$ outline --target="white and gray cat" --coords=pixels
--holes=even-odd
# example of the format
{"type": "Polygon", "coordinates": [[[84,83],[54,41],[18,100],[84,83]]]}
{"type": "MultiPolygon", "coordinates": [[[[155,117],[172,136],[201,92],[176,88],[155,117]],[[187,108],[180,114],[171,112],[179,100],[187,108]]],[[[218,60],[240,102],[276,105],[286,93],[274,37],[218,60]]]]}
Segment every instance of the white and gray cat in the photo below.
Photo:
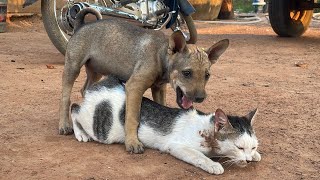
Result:
{"type": "MultiPolygon", "coordinates": [[[[205,114],[196,110],[186,110],[166,107],[158,104],[146,98],[143,98],[138,136],[140,141],[147,147],[168,153],[177,158],[202,169],[212,174],[221,174],[225,171],[221,164],[210,159],[210,157],[229,157],[230,161],[242,167],[247,165],[248,161],[260,161],[262,156],[257,152],[258,142],[252,127],[256,113],[256,109],[244,117],[232,116],[228,116],[219,108],[215,113],[205,114]]],[[[107,144],[118,143],[124,143],[125,139],[124,123],[125,109],[125,89],[123,83],[113,76],[110,76],[87,90],[84,101],[81,105],[73,104],[71,108],[71,115],[75,135],[78,140],[85,142],[92,140],[107,144]]]]}

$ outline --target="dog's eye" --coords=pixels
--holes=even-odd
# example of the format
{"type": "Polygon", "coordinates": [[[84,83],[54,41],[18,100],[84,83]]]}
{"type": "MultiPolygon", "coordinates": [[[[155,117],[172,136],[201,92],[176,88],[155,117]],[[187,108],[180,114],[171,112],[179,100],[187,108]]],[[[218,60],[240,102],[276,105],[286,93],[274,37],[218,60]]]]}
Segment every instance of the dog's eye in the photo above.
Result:
{"type": "Polygon", "coordinates": [[[205,78],[207,81],[210,77],[210,74],[207,72],[206,71],[205,78]]]}
{"type": "Polygon", "coordinates": [[[185,78],[189,78],[193,75],[192,74],[191,70],[186,70],[182,71],[182,73],[185,78]]]}
{"type": "Polygon", "coordinates": [[[252,150],[256,149],[256,147],[253,147],[252,150]]]}

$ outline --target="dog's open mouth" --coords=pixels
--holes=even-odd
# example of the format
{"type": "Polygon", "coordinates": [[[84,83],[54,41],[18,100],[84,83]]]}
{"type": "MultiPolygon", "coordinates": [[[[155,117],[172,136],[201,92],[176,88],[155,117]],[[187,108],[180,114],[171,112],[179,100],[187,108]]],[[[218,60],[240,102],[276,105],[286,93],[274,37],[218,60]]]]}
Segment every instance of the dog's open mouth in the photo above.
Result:
{"type": "Polygon", "coordinates": [[[176,93],[176,101],[179,106],[184,109],[188,109],[193,106],[193,101],[188,99],[179,86],[178,88],[177,86],[176,93]]]}

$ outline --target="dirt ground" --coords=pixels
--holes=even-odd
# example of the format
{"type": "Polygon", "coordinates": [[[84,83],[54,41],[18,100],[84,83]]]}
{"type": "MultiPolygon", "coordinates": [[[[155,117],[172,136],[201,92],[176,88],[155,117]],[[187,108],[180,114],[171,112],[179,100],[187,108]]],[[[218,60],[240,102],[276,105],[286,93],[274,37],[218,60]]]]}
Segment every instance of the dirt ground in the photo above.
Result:
{"type": "MultiPolygon", "coordinates": [[[[262,161],[258,163],[252,163],[245,168],[225,165],[225,174],[217,176],[211,175],[195,167],[155,150],[147,149],[144,154],[128,154],[125,150],[123,145],[104,145],[93,142],[87,143],[79,143],[73,136],[64,136],[58,135],[58,107],[61,90],[61,79],[64,62],[64,58],[50,42],[39,18],[34,17],[29,19],[16,19],[9,24],[8,32],[0,34],[0,95],[1,99],[0,108],[0,179],[126,179],[261,179],[320,179],[320,99],[319,95],[320,83],[320,24],[314,23],[302,38],[280,38],[275,35],[267,21],[251,25],[229,25],[196,23],[199,34],[198,46],[207,47],[221,39],[228,38],[231,42],[230,47],[220,59],[212,68],[212,76],[207,86],[208,98],[201,104],[197,104],[196,108],[206,112],[213,112],[218,107],[231,114],[243,115],[256,107],[260,110],[254,127],[260,143],[258,150],[262,155],[262,161]]],[[[73,90],[72,102],[81,100],[80,89],[84,81],[85,75],[84,70],[77,81],[73,90]]],[[[170,88],[167,100],[169,106],[175,107],[175,93],[170,88]]],[[[150,92],[145,94],[150,97],[150,92]]]]}

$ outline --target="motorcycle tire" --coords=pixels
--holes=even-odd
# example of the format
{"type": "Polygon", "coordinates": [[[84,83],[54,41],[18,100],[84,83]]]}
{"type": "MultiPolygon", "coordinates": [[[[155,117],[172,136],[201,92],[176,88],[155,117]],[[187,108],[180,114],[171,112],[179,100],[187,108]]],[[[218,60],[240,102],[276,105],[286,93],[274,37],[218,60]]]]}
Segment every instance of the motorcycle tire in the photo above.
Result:
{"type": "Polygon", "coordinates": [[[181,13],[180,12],[177,18],[175,23],[170,27],[173,31],[180,30],[181,30],[184,35],[186,36],[187,44],[195,44],[197,41],[197,31],[194,24],[193,18],[190,16],[186,16],[181,13]],[[179,28],[176,27],[178,26],[179,28]]]}
{"type": "Polygon", "coordinates": [[[49,37],[51,41],[58,50],[64,55],[66,50],[66,46],[68,41],[68,39],[60,28],[58,24],[54,10],[55,6],[55,1],[51,0],[41,0],[41,10],[44,26],[49,37]]]}
{"type": "Polygon", "coordinates": [[[275,33],[282,37],[298,37],[302,35],[308,28],[312,18],[313,12],[313,10],[290,10],[290,6],[293,1],[291,0],[270,0],[269,3],[269,17],[271,25],[275,33]]]}
{"type": "Polygon", "coordinates": [[[197,41],[197,32],[196,28],[194,24],[194,22],[191,16],[190,15],[188,16],[183,16],[184,20],[185,20],[189,30],[190,36],[189,41],[188,39],[187,44],[195,44],[197,41]]]}

